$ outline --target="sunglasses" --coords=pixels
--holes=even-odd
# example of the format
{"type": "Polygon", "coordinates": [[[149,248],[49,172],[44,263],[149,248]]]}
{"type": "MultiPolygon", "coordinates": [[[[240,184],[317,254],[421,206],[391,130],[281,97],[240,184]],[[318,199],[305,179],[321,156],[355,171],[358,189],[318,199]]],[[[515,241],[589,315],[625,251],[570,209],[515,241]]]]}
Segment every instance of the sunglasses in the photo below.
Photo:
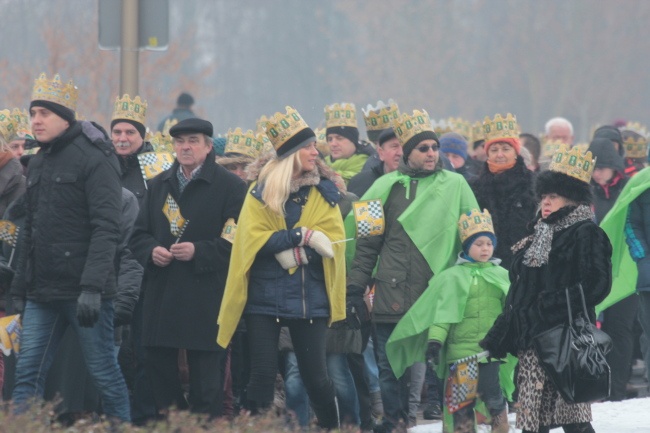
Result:
{"type": "Polygon", "coordinates": [[[416,148],[419,152],[423,153],[427,153],[430,149],[434,151],[434,152],[439,150],[439,146],[438,144],[434,144],[432,145],[425,145],[417,147],[416,148]]]}

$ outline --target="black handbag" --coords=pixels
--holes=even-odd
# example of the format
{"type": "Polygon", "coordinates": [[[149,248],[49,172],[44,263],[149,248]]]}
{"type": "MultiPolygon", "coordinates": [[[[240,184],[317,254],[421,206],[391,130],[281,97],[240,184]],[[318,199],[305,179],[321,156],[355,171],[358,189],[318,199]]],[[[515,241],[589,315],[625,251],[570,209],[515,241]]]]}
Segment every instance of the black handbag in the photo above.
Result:
{"type": "Polygon", "coordinates": [[[533,337],[533,345],[537,353],[541,365],[565,401],[569,403],[585,403],[604,399],[610,396],[610,368],[604,356],[612,349],[612,341],[610,337],[589,321],[583,290],[579,287],[583,309],[573,320],[568,288],[566,290],[568,313],[568,323],[560,324],[533,337]]]}

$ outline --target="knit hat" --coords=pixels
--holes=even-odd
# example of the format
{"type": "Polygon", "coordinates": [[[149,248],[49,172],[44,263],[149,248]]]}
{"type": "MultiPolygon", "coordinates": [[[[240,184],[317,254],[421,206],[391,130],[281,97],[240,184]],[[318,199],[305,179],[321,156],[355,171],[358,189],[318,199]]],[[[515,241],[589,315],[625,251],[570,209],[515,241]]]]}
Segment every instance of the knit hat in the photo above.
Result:
{"type": "Polygon", "coordinates": [[[496,239],[492,219],[488,210],[486,209],[482,212],[478,209],[473,209],[461,215],[458,221],[458,231],[463,250],[466,256],[469,254],[469,250],[474,241],[481,236],[486,236],[490,238],[495,248],[496,248],[496,239]]]}
{"type": "Polygon", "coordinates": [[[42,72],[39,77],[35,80],[30,105],[30,109],[36,106],[46,108],[71,124],[76,120],[75,110],[78,98],[78,90],[71,80],[66,84],[62,82],[61,78],[57,73],[51,80],[42,72]]]}
{"type": "Polygon", "coordinates": [[[489,148],[492,144],[499,143],[505,143],[511,145],[515,150],[518,156],[520,154],[521,148],[521,144],[519,138],[499,138],[485,141],[484,146],[485,152],[487,153],[489,148]]]}
{"type": "Polygon", "coordinates": [[[406,163],[411,152],[413,151],[418,144],[424,140],[430,139],[435,140],[439,145],[439,140],[435,132],[431,131],[424,131],[417,134],[411,138],[404,144],[403,149],[403,158],[406,163]]]}
{"type": "Polygon", "coordinates": [[[465,161],[467,158],[467,140],[460,134],[453,132],[449,132],[440,136],[440,151],[444,153],[453,153],[462,157],[465,161]]]}
{"type": "Polygon", "coordinates": [[[495,234],[491,232],[486,231],[484,232],[480,232],[473,235],[466,239],[462,244],[462,249],[465,255],[465,256],[469,257],[469,250],[474,242],[481,236],[487,236],[492,242],[494,248],[496,249],[497,244],[497,240],[495,234]]]}
{"type": "Polygon", "coordinates": [[[359,142],[359,131],[357,127],[356,112],[356,106],[352,103],[337,103],[329,105],[324,108],[325,117],[326,135],[335,134],[345,137],[357,146],[359,142]]]}
{"type": "Polygon", "coordinates": [[[593,139],[600,138],[607,138],[617,143],[621,146],[623,142],[622,135],[619,129],[613,126],[609,125],[604,125],[597,128],[594,132],[593,139]]]}
{"type": "Polygon", "coordinates": [[[121,98],[118,96],[115,101],[114,108],[111,120],[111,131],[117,123],[124,122],[128,123],[135,127],[143,139],[145,138],[146,130],[145,124],[146,122],[146,115],[148,106],[147,102],[136,95],[132,100],[128,94],[124,94],[121,98]]]}
{"type": "Polygon", "coordinates": [[[142,123],[129,119],[115,119],[111,121],[110,128],[112,130],[114,126],[118,123],[124,122],[130,124],[135,127],[139,134],[144,140],[146,132],[146,128],[142,123]]]}
{"type": "Polygon", "coordinates": [[[625,169],[625,163],[623,157],[617,152],[611,139],[609,138],[605,138],[601,136],[600,138],[594,138],[589,147],[588,150],[592,152],[593,157],[596,159],[595,168],[611,168],[620,173],[624,173],[625,169]]]}
{"type": "Polygon", "coordinates": [[[67,108],[60,104],[54,102],[42,100],[33,100],[30,104],[30,109],[36,106],[45,108],[49,110],[70,123],[75,122],[76,118],[75,112],[67,108]]]}
{"type": "Polygon", "coordinates": [[[335,126],[331,127],[326,127],[326,135],[332,134],[336,134],[344,137],[351,141],[356,146],[358,146],[359,140],[359,132],[358,128],[354,127],[346,126],[335,126]]]}

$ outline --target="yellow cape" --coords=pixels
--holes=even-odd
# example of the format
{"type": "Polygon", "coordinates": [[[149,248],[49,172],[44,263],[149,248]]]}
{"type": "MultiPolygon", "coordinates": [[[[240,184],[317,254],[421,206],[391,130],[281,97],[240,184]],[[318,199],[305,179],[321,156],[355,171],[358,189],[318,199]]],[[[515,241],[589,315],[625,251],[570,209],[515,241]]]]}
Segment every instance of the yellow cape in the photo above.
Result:
{"type": "MultiPolygon", "coordinates": [[[[249,189],[240,214],[237,230],[233,246],[225,290],[217,322],[219,326],[217,342],[223,348],[227,347],[235,331],[247,301],[247,294],[250,269],[258,252],[266,243],[272,234],[278,231],[287,229],[285,218],[269,210],[265,205],[252,195],[249,189]]],[[[305,227],[323,232],[331,241],[341,240],[345,238],[342,218],[338,206],[333,207],[326,201],[315,187],[311,187],[307,202],[295,227],[305,227]]],[[[345,271],[345,243],[332,244],[334,255],[332,259],[323,258],[323,263],[326,289],[330,307],[329,324],[345,319],[346,276],[345,271]]],[[[298,268],[292,268],[287,271],[292,275],[298,268]]]]}

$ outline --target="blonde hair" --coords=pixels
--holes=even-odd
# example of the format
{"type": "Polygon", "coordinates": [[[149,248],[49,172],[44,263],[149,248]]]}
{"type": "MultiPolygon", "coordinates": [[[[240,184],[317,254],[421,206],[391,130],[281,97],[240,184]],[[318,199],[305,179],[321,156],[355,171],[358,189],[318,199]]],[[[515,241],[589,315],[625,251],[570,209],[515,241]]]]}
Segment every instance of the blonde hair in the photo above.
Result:
{"type": "Polygon", "coordinates": [[[0,152],[7,152],[11,151],[10,145],[9,147],[10,142],[8,139],[7,140],[1,132],[0,135],[0,152]]]}
{"type": "Polygon", "coordinates": [[[285,203],[289,198],[291,186],[291,181],[294,173],[299,172],[302,168],[297,152],[281,159],[275,158],[271,159],[261,170],[258,180],[258,184],[264,184],[262,195],[262,199],[267,207],[272,211],[283,216],[285,215],[285,203]]]}

